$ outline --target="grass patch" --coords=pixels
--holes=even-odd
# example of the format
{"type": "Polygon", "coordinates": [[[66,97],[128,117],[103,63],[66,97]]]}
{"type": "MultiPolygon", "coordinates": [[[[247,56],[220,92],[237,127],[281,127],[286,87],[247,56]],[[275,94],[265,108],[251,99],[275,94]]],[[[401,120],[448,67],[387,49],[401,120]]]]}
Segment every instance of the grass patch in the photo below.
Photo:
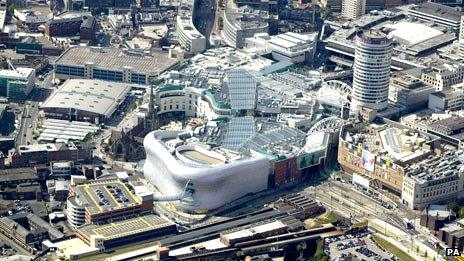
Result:
{"type": "Polygon", "coordinates": [[[382,248],[389,252],[398,258],[402,261],[415,261],[415,259],[410,256],[406,253],[395,246],[389,242],[378,236],[374,235],[373,235],[372,239],[382,248]]]}
{"type": "Polygon", "coordinates": [[[340,216],[339,216],[333,212],[327,212],[322,215],[316,218],[308,219],[305,222],[308,228],[317,228],[323,226],[321,225],[337,222],[340,218],[340,216]]]}
{"type": "Polygon", "coordinates": [[[340,217],[336,214],[333,212],[328,212],[323,215],[317,218],[316,221],[318,223],[322,225],[322,224],[326,224],[333,223],[339,220],[340,217]]]}

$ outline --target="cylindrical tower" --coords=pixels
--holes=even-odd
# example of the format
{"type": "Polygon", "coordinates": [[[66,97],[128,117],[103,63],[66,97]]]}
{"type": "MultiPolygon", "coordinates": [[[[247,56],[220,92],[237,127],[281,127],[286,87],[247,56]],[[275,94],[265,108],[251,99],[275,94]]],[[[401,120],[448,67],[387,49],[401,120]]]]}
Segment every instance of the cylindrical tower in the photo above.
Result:
{"type": "Polygon", "coordinates": [[[355,59],[353,69],[353,85],[351,106],[351,110],[354,111],[360,106],[371,108],[379,111],[387,108],[388,104],[388,93],[391,61],[392,49],[392,39],[382,32],[377,30],[366,30],[358,33],[356,37],[355,59]]]}

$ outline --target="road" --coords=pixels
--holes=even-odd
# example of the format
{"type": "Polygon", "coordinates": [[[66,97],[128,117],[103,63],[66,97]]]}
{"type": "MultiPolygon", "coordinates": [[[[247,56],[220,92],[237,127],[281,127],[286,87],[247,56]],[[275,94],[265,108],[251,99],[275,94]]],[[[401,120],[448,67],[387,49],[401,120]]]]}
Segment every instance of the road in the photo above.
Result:
{"type": "Polygon", "coordinates": [[[50,89],[36,88],[31,92],[30,99],[26,103],[24,107],[21,119],[21,124],[19,132],[18,130],[18,135],[16,139],[16,144],[17,146],[21,145],[25,145],[29,144],[33,142],[33,134],[36,124],[38,116],[39,108],[39,103],[44,101],[50,93],[50,89]]]}

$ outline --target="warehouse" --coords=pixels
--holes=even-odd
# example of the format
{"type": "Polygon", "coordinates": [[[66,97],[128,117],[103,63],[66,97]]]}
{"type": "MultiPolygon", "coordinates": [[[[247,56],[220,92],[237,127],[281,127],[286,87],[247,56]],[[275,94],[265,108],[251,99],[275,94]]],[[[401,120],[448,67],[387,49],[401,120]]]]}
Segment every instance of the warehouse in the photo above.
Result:
{"type": "Polygon", "coordinates": [[[77,79],[73,79],[67,81],[46,100],[41,107],[44,111],[47,118],[92,122],[97,124],[111,117],[116,110],[125,100],[131,88],[126,84],[109,82],[99,80],[77,79]]]}

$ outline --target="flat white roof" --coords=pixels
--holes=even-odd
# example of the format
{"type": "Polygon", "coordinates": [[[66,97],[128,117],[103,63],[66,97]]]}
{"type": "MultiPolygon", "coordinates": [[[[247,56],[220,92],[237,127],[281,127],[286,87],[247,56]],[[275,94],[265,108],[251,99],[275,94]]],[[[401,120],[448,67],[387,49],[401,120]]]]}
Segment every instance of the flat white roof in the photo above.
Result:
{"type": "Polygon", "coordinates": [[[414,45],[425,41],[437,36],[444,34],[444,33],[438,30],[423,24],[407,22],[400,22],[384,26],[394,30],[388,34],[392,36],[409,43],[410,45],[414,45]]]}
{"type": "Polygon", "coordinates": [[[0,70],[0,77],[16,78],[20,78],[24,79],[30,76],[34,71],[34,69],[30,68],[16,68],[16,70],[0,70]]]}
{"type": "Polygon", "coordinates": [[[64,109],[73,108],[81,111],[85,111],[109,117],[113,114],[120,102],[121,104],[130,90],[130,86],[124,83],[109,82],[100,80],[76,79],[67,80],[67,81],[48,98],[41,107],[45,109],[56,108],[60,108],[64,109]]]}

